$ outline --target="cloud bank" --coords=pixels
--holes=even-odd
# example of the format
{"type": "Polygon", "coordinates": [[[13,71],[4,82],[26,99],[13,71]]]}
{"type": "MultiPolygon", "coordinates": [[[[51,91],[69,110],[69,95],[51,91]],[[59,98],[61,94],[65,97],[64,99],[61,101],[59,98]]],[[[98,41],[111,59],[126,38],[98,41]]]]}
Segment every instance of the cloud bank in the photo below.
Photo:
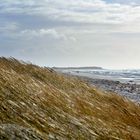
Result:
{"type": "Polygon", "coordinates": [[[137,0],[132,1],[128,0],[124,1],[120,0],[75,0],[58,0],[38,0],[40,1],[32,0],[13,0],[0,0],[0,40],[2,43],[0,46],[0,55],[12,56],[10,55],[23,59],[28,59],[42,65],[51,65],[49,66],[58,65],[66,66],[71,65],[102,65],[106,67],[112,67],[116,68],[127,67],[140,67],[140,65],[136,62],[139,57],[136,51],[140,51],[139,47],[140,43],[138,39],[140,35],[140,2],[137,0]],[[124,65],[119,63],[123,62],[125,63],[129,60],[129,63],[124,65]],[[122,50],[125,53],[121,54],[122,50]],[[38,60],[37,57],[41,57],[38,60]],[[117,59],[117,55],[119,58],[117,59]]]}

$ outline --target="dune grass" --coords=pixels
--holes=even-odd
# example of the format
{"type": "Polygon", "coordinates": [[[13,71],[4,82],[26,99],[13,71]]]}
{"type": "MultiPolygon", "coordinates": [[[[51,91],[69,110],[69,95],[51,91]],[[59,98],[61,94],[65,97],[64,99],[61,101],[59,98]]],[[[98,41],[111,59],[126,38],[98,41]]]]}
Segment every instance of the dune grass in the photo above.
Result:
{"type": "MultiPolygon", "coordinates": [[[[20,61],[13,58],[0,58],[0,126],[4,124],[8,124],[20,126],[33,129],[37,133],[38,133],[43,140],[52,139],[65,140],[69,140],[73,139],[78,140],[122,140],[140,140],[140,107],[137,105],[115,94],[111,93],[102,92],[91,86],[79,79],[75,77],[65,76],[56,72],[51,69],[41,67],[31,64],[20,61]]],[[[5,139],[10,137],[0,129],[0,135],[5,135],[5,139]]]]}

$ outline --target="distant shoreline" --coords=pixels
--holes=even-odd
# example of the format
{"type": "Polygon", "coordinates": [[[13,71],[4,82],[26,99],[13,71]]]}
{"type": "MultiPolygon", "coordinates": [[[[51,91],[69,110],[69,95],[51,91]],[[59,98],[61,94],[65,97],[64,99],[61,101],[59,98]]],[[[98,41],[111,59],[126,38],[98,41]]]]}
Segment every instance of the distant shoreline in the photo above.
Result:
{"type": "Polygon", "coordinates": [[[89,66],[85,67],[51,67],[55,70],[56,69],[65,70],[63,69],[67,70],[72,69],[78,69],[76,70],[81,69],[90,69],[103,70],[103,68],[101,67],[95,66],[91,67],[93,66],[89,66]]]}

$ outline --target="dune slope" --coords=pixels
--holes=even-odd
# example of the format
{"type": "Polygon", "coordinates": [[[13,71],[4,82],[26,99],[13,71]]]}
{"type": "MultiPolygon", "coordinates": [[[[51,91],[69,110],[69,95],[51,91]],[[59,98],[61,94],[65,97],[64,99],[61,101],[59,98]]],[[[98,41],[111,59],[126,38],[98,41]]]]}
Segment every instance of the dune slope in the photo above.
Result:
{"type": "Polygon", "coordinates": [[[65,76],[57,73],[51,69],[43,68],[32,64],[28,64],[17,60],[13,58],[5,59],[7,58],[0,58],[0,140],[11,140],[15,139],[20,140],[22,139],[27,140],[85,140],[128,140],[140,140],[140,107],[129,101],[117,95],[110,93],[102,92],[98,90],[77,78],[73,77],[65,76]]]}

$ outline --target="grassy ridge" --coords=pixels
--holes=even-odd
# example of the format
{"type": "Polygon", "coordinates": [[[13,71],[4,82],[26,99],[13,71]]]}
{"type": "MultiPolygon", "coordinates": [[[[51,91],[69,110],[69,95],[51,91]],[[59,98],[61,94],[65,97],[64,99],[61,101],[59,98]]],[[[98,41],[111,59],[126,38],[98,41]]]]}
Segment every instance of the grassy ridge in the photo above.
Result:
{"type": "Polygon", "coordinates": [[[104,93],[90,86],[84,82],[78,79],[73,77],[65,76],[61,75],[50,69],[38,67],[38,66],[21,62],[13,58],[8,59],[4,58],[0,58],[0,139],[10,139],[12,135],[21,139],[26,135],[31,139],[41,139],[45,140],[50,139],[56,139],[60,140],[63,139],[67,140],[71,139],[82,140],[95,140],[93,139],[102,140],[115,140],[119,139],[130,140],[140,140],[140,107],[129,101],[128,101],[117,95],[109,93],[104,93]],[[24,135],[22,134],[23,130],[28,132],[24,135]],[[12,130],[15,134],[11,134],[12,130]],[[19,130],[15,129],[15,125],[17,129],[19,130]]]}

